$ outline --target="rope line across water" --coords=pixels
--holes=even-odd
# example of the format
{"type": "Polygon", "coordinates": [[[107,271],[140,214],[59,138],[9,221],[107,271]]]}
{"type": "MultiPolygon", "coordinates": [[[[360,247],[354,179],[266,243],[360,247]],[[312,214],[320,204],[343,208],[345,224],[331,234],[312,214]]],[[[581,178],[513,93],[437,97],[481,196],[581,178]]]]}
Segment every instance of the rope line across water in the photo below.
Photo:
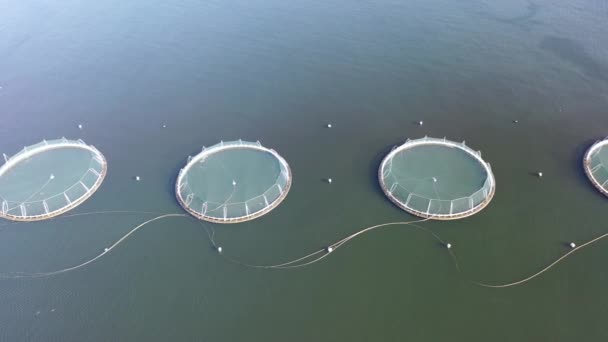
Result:
{"type": "MultiPolygon", "coordinates": [[[[422,230],[430,234],[437,241],[445,245],[445,241],[437,234],[431,230],[418,224],[433,218],[427,218],[418,220],[384,223],[367,227],[345,237],[331,244],[326,248],[320,249],[296,259],[273,265],[257,265],[245,263],[230,257],[224,254],[220,254],[225,260],[245,267],[263,269],[294,269],[312,265],[324,259],[351,240],[368,232],[384,227],[406,225],[422,230]]],[[[24,273],[26,272],[0,273],[0,279],[34,278],[51,276],[69,272],[82,268],[98,260],[109,253],[136,232],[150,223],[167,218],[182,217],[191,217],[186,214],[170,213],[160,215],[145,221],[137,225],[98,255],[77,265],[54,271],[48,272],[24,273]]],[[[607,237],[607,232],[571,250],[537,272],[520,280],[502,284],[490,284],[467,279],[470,283],[487,288],[506,288],[523,284],[536,278],[548,271],[573,254],[607,237]]],[[[113,213],[159,214],[155,212],[141,211],[99,211],[62,216],[67,217],[113,213]]],[[[218,249],[215,239],[215,232],[212,227],[204,226],[210,241],[213,246],[218,249]]],[[[449,253],[453,260],[458,273],[464,274],[453,251],[449,249],[449,253]]]]}
{"type": "Polygon", "coordinates": [[[32,278],[52,276],[76,270],[86,266],[101,258],[112,251],[117,246],[138,230],[143,227],[152,222],[170,217],[190,217],[185,214],[163,214],[165,215],[158,216],[148,220],[136,226],[110,246],[105,248],[103,252],[93,258],[74,266],[55,271],[49,272],[27,273],[10,273],[0,274],[0,278],[8,278],[12,279],[21,278],[32,278]]]}
{"type": "MultiPolygon", "coordinates": [[[[541,275],[551,269],[562,261],[576,252],[586,247],[607,237],[608,237],[608,232],[595,238],[581,245],[574,248],[551,263],[537,272],[523,279],[509,283],[503,284],[490,284],[469,280],[473,283],[479,286],[490,288],[505,288],[514,286],[522,284],[527,282],[541,275]]],[[[457,263],[456,263],[458,270],[461,271],[457,263]]],[[[455,258],[455,254],[451,253],[454,258],[455,258]]]]}

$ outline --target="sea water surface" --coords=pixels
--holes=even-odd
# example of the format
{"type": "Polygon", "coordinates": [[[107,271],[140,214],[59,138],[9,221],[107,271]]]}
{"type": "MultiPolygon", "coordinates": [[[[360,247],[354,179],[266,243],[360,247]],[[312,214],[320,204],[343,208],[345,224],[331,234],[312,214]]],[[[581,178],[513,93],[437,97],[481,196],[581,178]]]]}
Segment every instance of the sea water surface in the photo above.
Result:
{"type": "Polygon", "coordinates": [[[607,232],[608,200],[592,187],[582,171],[581,157],[590,144],[608,134],[608,6],[604,0],[302,0],[168,0],[95,1],[5,0],[0,2],[0,152],[13,154],[25,146],[56,137],[80,138],[102,150],[110,165],[106,180],[94,196],[69,214],[119,210],[154,212],[150,214],[103,214],[63,217],[39,223],[5,224],[0,227],[0,272],[47,272],[73,266],[97,255],[139,223],[163,213],[184,213],[174,198],[174,182],[187,157],[221,140],[259,140],[285,157],[293,172],[293,186],[286,200],[270,214],[249,223],[223,226],[206,224],[184,217],[165,218],[146,226],[101,259],[81,269],[49,277],[0,280],[0,341],[607,341],[608,240],[579,251],[542,276],[521,285],[504,289],[481,288],[468,280],[499,283],[525,278],[568,251],[567,242],[581,243],[607,232]],[[364,234],[310,267],[291,270],[251,269],[228,262],[212,248],[206,229],[213,229],[225,255],[248,263],[269,264],[296,258],[370,225],[415,219],[387,201],[377,183],[377,166],[393,145],[426,135],[465,141],[493,165],[498,191],[488,207],[473,217],[451,222],[426,222],[421,224],[451,243],[460,271],[447,251],[429,233],[409,226],[392,226],[364,234]],[[532,173],[543,171],[542,180],[532,173]]]}

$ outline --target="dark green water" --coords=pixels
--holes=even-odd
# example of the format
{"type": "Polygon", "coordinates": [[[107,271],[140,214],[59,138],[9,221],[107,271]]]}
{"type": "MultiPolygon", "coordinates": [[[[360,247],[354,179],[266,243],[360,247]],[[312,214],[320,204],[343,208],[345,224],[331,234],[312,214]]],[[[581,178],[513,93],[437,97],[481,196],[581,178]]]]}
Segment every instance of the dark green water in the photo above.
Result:
{"type": "MultiPolygon", "coordinates": [[[[269,215],[241,225],[213,226],[226,255],[252,263],[275,263],[303,255],[371,224],[414,219],[387,201],[376,183],[377,164],[393,144],[426,135],[467,141],[493,165],[498,190],[491,204],[479,214],[461,221],[424,223],[451,243],[464,273],[459,273],[448,253],[427,233],[407,227],[390,227],[360,237],[312,267],[290,271],[254,270],[228,263],[211,248],[203,225],[190,218],[170,218],[145,227],[102,259],[82,269],[49,278],[0,280],[0,339],[6,341],[462,341],[606,341],[608,240],[580,251],[546,274],[521,286],[501,290],[480,288],[467,281],[508,282],[531,274],[566,252],[565,242],[582,242],[607,232],[608,199],[598,194],[585,177],[580,163],[585,149],[608,132],[608,4],[590,0],[550,0],[312,1],[240,0],[213,1],[77,1],[11,0],[0,2],[0,149],[9,155],[44,138],[81,138],[101,149],[109,162],[109,175],[97,193],[74,212],[81,213],[103,210],[137,210],[183,213],[173,196],[174,179],[188,156],[223,139],[259,140],[288,160],[295,178],[288,198],[269,215]],[[530,174],[541,170],[546,174],[541,181],[530,174]],[[321,180],[333,177],[331,186],[321,180]]],[[[0,226],[0,270],[4,272],[45,272],[71,266],[91,258],[142,221],[155,215],[103,215],[60,218],[49,222],[0,226]]]]}

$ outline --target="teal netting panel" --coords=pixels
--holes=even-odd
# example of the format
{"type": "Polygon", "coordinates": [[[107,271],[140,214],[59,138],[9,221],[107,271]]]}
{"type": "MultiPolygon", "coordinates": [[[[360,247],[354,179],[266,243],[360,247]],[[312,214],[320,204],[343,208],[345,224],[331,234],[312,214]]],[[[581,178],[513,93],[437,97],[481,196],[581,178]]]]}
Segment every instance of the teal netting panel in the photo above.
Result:
{"type": "Polygon", "coordinates": [[[430,203],[430,199],[414,194],[410,194],[409,199],[408,203],[407,201],[407,206],[412,209],[423,213],[428,213],[429,211],[430,203]]]}
{"type": "Polygon", "coordinates": [[[592,172],[593,176],[598,183],[599,184],[603,187],[605,188],[608,184],[605,182],[608,182],[608,169],[601,165],[597,165],[599,166],[592,172]]]}
{"type": "Polygon", "coordinates": [[[470,198],[474,207],[479,205],[485,201],[490,191],[490,187],[489,182],[486,181],[483,188],[479,190],[472,195],[471,194],[470,198]]]}
{"type": "Polygon", "coordinates": [[[266,191],[262,197],[265,198],[265,202],[271,203],[279,199],[282,195],[283,191],[282,186],[281,188],[278,184],[271,187],[266,191]]]}
{"type": "Polygon", "coordinates": [[[47,214],[47,210],[45,210],[44,203],[43,201],[39,201],[37,202],[26,203],[22,205],[26,208],[25,215],[23,216],[36,216],[43,215],[47,214]]]}
{"type": "Polygon", "coordinates": [[[430,207],[429,212],[434,214],[437,215],[450,215],[451,211],[452,201],[446,200],[431,199],[430,207]]]}
{"type": "Polygon", "coordinates": [[[451,214],[463,212],[467,212],[473,208],[471,199],[467,197],[466,198],[462,198],[451,201],[452,208],[451,213],[451,214]]]}
{"type": "Polygon", "coordinates": [[[46,204],[50,212],[53,212],[61,209],[61,208],[66,206],[67,201],[63,193],[61,193],[61,194],[50,197],[46,200],[46,204]]]}

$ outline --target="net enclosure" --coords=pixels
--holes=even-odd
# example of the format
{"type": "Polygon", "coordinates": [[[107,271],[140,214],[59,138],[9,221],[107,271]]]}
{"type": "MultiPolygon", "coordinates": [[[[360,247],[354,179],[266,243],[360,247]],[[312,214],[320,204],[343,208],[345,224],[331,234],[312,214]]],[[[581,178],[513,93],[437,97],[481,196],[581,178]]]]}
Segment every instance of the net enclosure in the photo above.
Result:
{"type": "Polygon", "coordinates": [[[207,221],[218,223],[236,223],[251,220],[269,212],[281,203],[286,196],[291,186],[292,176],[288,163],[274,150],[262,146],[260,142],[237,141],[223,142],[204,149],[194,157],[189,157],[188,163],[179,173],[176,184],[176,197],[181,206],[195,217],[207,221]]]}
{"type": "Polygon", "coordinates": [[[584,157],[584,165],[585,173],[596,188],[605,195],[608,196],[608,138],[603,139],[605,140],[598,141],[593,144],[586,153],[584,157]]]}
{"type": "Polygon", "coordinates": [[[408,140],[402,145],[394,147],[382,161],[378,173],[379,181],[383,191],[390,200],[399,207],[414,215],[430,219],[447,220],[462,218],[472,215],[483,209],[491,200],[495,192],[495,179],[489,164],[482,159],[481,153],[470,148],[464,142],[460,143],[442,139],[426,137],[420,139],[408,140]]]}
{"type": "Polygon", "coordinates": [[[37,144],[25,147],[19,152],[11,157],[3,155],[5,163],[0,167],[0,195],[1,207],[0,216],[10,220],[19,221],[34,221],[48,219],[64,213],[78,206],[91,196],[100,186],[107,172],[107,163],[102,153],[93,146],[87,144],[81,140],[69,140],[65,138],[53,140],[44,140],[37,144]]]}

